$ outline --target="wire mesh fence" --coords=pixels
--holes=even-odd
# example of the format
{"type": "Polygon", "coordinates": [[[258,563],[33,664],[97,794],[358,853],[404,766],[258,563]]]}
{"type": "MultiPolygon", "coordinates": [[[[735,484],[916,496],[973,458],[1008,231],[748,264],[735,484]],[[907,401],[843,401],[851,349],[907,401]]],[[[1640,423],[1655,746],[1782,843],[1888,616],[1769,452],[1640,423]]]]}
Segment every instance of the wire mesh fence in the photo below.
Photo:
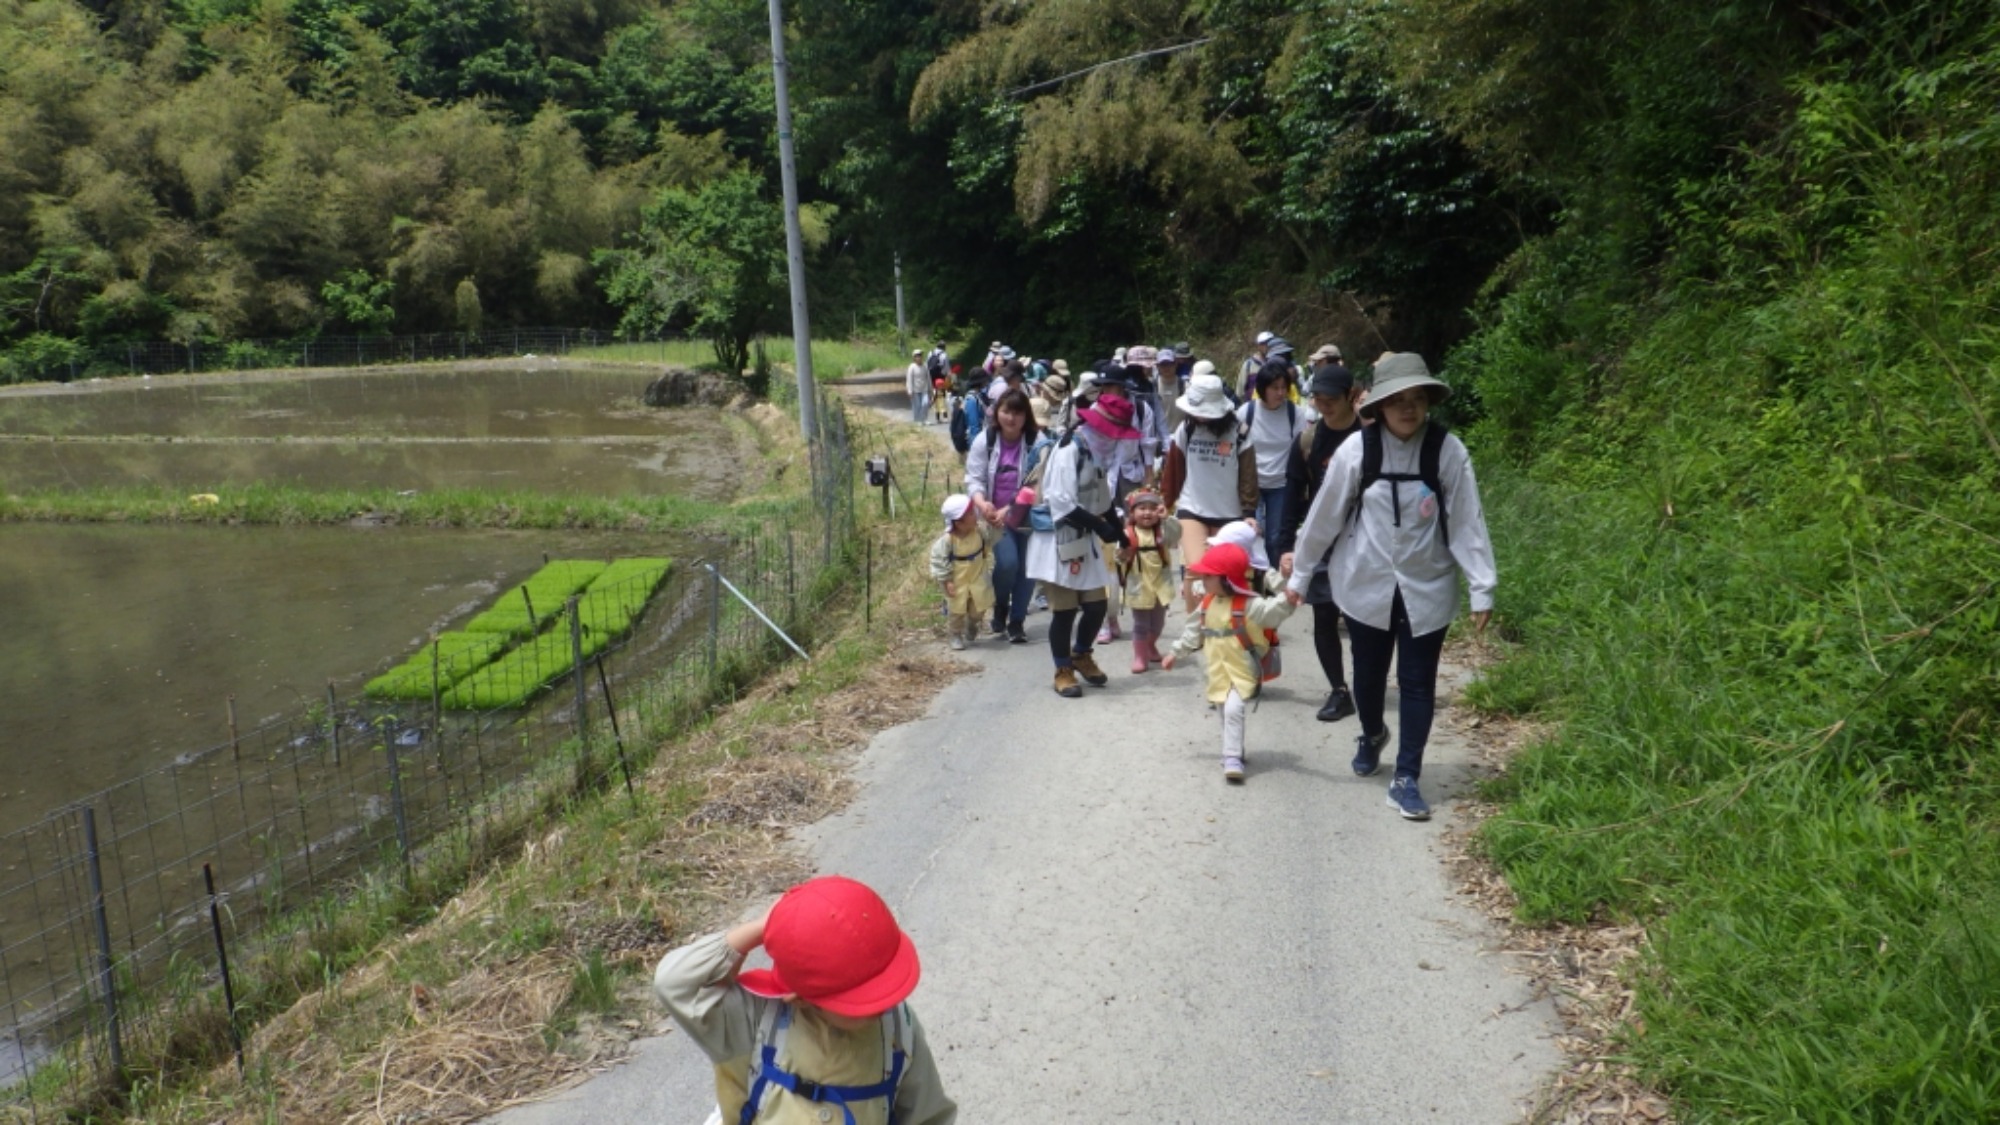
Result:
{"type": "Polygon", "coordinates": [[[334,697],[294,715],[231,735],[0,836],[0,1110],[10,1119],[62,1118],[132,1079],[227,1050],[237,1024],[224,985],[238,998],[281,993],[279,978],[304,972],[299,934],[335,924],[360,895],[423,896],[506,850],[574,796],[603,787],[627,787],[649,757],[647,741],[686,725],[789,648],[781,633],[806,642],[861,566],[848,419],[836,401],[822,402],[810,497],[792,510],[716,536],[700,558],[674,560],[663,584],[654,574],[595,585],[545,614],[512,672],[531,693],[526,705],[483,710],[454,707],[448,685],[471,678],[437,654],[430,691],[396,700],[334,697]],[[602,635],[601,623],[629,616],[632,623],[616,636],[602,635]]]}

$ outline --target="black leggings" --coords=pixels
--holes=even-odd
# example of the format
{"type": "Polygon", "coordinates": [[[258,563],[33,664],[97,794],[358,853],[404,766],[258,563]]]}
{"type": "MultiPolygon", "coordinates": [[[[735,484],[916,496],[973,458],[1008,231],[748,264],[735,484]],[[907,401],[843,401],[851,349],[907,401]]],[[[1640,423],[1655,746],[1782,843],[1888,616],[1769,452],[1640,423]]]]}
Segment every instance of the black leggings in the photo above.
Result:
{"type": "Polygon", "coordinates": [[[1313,640],[1319,663],[1331,689],[1343,688],[1347,683],[1339,627],[1342,615],[1337,605],[1330,603],[1313,605],[1313,640]]]}
{"type": "Polygon", "coordinates": [[[1080,609],[1053,611],[1049,634],[1049,641],[1055,664],[1058,668],[1072,665],[1075,656],[1090,654],[1098,631],[1105,619],[1109,602],[1101,597],[1094,600],[1083,602],[1080,609]]]}

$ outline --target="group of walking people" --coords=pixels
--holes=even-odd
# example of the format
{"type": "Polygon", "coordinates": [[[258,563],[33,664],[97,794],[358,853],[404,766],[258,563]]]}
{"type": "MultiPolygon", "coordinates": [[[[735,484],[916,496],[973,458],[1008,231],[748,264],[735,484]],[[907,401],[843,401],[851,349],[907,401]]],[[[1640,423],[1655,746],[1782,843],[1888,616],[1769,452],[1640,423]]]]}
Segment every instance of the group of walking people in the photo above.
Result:
{"type": "Polygon", "coordinates": [[[1187,348],[1126,347],[1085,370],[1072,386],[1066,361],[1044,362],[1036,373],[995,343],[986,387],[967,387],[960,398],[981,417],[966,446],[965,489],[943,501],[946,528],[930,550],[930,573],[943,584],[953,647],[964,648],[987,634],[1025,645],[1031,600],[1047,599],[1054,692],[1069,699],[1111,683],[1098,651],[1126,637],[1129,610],[1132,675],[1202,654],[1206,700],[1221,713],[1223,776],[1232,783],[1244,780],[1246,707],[1277,672],[1278,627],[1301,605],[1311,606],[1313,646],[1329,690],[1316,715],[1323,722],[1360,719],[1352,768],[1359,777],[1376,775],[1392,738],[1397,742],[1387,802],[1408,820],[1429,818],[1418,782],[1434,714],[1439,660],[1464,579],[1476,629],[1486,628],[1497,575],[1470,460],[1464,444],[1430,414],[1452,392],[1415,353],[1385,353],[1374,363],[1371,387],[1359,388],[1334,344],[1314,350],[1302,375],[1285,340],[1265,332],[1230,387],[1207,360],[1188,362],[1187,348]],[[1392,735],[1384,714],[1391,661],[1399,684],[1399,725],[1392,735]],[[1168,652],[1161,649],[1172,610],[1184,616],[1168,652]]]}

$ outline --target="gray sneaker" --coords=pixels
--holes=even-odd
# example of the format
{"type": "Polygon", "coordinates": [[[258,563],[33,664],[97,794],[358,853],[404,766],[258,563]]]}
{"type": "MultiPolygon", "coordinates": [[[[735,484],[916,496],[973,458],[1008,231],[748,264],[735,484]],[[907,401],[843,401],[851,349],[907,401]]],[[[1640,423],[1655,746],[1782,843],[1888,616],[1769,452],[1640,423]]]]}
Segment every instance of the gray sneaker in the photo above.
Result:
{"type": "Polygon", "coordinates": [[[1431,810],[1420,794],[1416,777],[1398,776],[1392,782],[1387,795],[1387,804],[1394,809],[1406,820],[1425,821],[1431,817],[1431,810]]]}
{"type": "Polygon", "coordinates": [[[964,636],[959,633],[953,633],[949,639],[950,648],[955,651],[961,651],[966,649],[966,641],[964,636]]]}

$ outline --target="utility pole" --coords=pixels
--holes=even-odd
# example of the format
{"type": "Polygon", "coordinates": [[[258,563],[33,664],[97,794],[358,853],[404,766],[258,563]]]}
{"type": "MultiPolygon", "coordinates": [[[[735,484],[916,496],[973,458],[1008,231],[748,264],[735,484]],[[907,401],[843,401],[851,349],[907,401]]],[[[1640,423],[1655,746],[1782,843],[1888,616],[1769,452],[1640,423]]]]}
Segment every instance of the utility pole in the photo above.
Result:
{"type": "Polygon", "coordinates": [[[809,443],[817,438],[816,397],[810,349],[810,335],[792,126],[788,96],[788,67],[785,50],[782,0],[768,0],[778,135],[780,151],[797,384],[802,433],[809,443]]]}
{"type": "Polygon", "coordinates": [[[898,347],[898,357],[904,355],[907,350],[907,337],[900,263],[900,251],[894,254],[895,295],[899,342],[898,347]]]}

